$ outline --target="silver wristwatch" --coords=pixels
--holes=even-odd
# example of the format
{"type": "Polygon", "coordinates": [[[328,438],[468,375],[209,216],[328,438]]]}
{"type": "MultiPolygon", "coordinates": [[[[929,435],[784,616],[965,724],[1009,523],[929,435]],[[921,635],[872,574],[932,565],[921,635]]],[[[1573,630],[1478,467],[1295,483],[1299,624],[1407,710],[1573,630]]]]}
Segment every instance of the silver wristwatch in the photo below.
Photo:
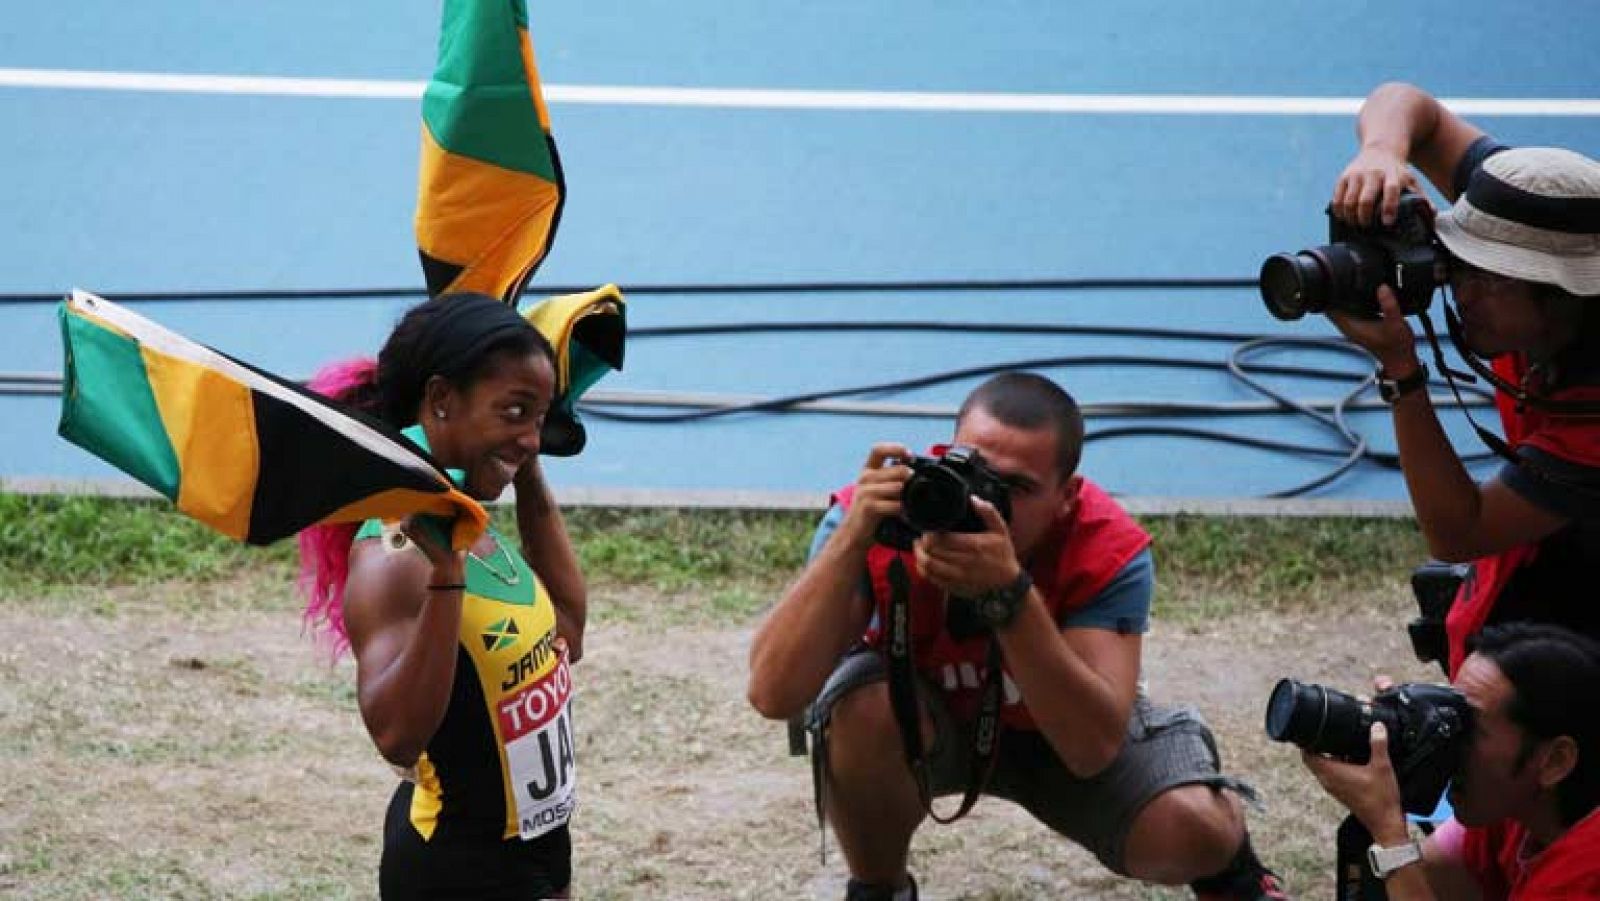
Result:
{"type": "Polygon", "coordinates": [[[1414,839],[1401,845],[1390,847],[1383,847],[1375,843],[1368,847],[1368,863],[1374,874],[1381,879],[1386,879],[1397,870],[1423,860],[1422,845],[1414,839]]]}

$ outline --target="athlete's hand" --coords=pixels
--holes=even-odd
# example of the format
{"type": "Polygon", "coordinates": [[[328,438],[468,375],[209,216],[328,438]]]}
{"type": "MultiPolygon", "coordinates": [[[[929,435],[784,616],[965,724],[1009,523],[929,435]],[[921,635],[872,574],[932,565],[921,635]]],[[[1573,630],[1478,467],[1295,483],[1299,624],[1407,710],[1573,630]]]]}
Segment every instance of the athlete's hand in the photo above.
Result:
{"type": "Polygon", "coordinates": [[[402,521],[400,528],[407,538],[422,551],[434,569],[430,584],[458,584],[465,582],[465,553],[452,550],[447,536],[441,533],[437,526],[437,519],[414,515],[402,521]]]}
{"type": "Polygon", "coordinates": [[[895,443],[878,443],[873,446],[858,477],[851,502],[839,529],[850,541],[870,543],[879,523],[888,517],[901,515],[901,497],[904,486],[912,473],[908,466],[896,461],[906,460],[913,455],[905,446],[895,443]]]}
{"type": "Polygon", "coordinates": [[[1384,226],[1392,226],[1397,216],[1401,192],[1408,190],[1421,194],[1418,180],[1403,156],[1381,146],[1363,147],[1354,159],[1348,164],[1336,183],[1330,205],[1333,215],[1350,224],[1369,227],[1381,221],[1384,226]]]}
{"type": "Polygon", "coordinates": [[[919,572],[932,583],[954,597],[973,597],[1008,585],[1015,581],[1021,568],[1016,556],[1009,529],[998,509],[985,500],[973,496],[969,501],[985,526],[985,531],[974,533],[952,532],[925,533],[917,540],[914,549],[919,572]]]}

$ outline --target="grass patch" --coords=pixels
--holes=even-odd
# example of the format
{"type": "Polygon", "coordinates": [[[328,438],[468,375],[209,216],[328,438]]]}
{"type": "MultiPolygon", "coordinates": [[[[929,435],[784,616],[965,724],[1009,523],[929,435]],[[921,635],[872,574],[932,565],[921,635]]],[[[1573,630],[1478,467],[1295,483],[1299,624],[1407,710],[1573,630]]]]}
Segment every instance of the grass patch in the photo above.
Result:
{"type": "MultiPolygon", "coordinates": [[[[257,607],[293,606],[294,544],[288,540],[262,550],[228,540],[182,515],[165,502],[77,496],[0,495],[0,592],[50,594],[60,603],[108,614],[115,612],[126,589],[185,583],[193,595],[182,603],[204,607],[242,603],[257,607]]],[[[1383,588],[1404,591],[1404,576],[1427,555],[1415,523],[1406,519],[1292,519],[1173,516],[1143,518],[1156,543],[1159,615],[1182,623],[1231,615],[1241,608],[1281,610],[1328,604],[1341,595],[1383,588]]],[[[586,576],[595,589],[645,587],[674,597],[675,615],[684,621],[741,621],[757,616],[801,567],[818,514],[809,512],[592,508],[572,508],[565,515],[586,576]]],[[[515,530],[511,508],[496,507],[495,523],[510,534],[515,530]]]]}
{"type": "Polygon", "coordinates": [[[1380,591],[1406,592],[1409,572],[1427,558],[1425,542],[1411,519],[1227,518],[1176,516],[1143,518],[1142,523],[1152,535],[1157,571],[1156,617],[1182,624],[1228,617],[1248,610],[1282,612],[1314,608],[1337,609],[1349,597],[1380,591]]]}
{"type": "MultiPolygon", "coordinates": [[[[564,513],[585,574],[597,584],[648,586],[669,593],[695,586],[783,582],[801,567],[817,518],[816,514],[778,511],[575,508],[564,513]]],[[[510,510],[499,513],[497,525],[512,530],[510,510]]]]}
{"type": "Polygon", "coordinates": [[[233,541],[180,514],[166,501],[105,498],[76,495],[47,496],[0,493],[0,590],[26,590],[68,585],[145,584],[163,580],[212,581],[232,576],[244,567],[266,565],[286,567],[292,558],[292,542],[268,549],[254,549],[233,541]]]}

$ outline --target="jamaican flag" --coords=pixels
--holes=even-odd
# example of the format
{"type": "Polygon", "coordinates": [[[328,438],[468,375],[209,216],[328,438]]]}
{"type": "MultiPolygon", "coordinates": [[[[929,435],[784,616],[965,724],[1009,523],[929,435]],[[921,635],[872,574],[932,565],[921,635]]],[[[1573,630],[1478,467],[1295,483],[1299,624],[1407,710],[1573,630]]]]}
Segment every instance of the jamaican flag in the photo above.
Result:
{"type": "Polygon", "coordinates": [[[545,336],[555,352],[555,396],[541,432],[541,453],[556,456],[571,456],[581,452],[586,442],[586,431],[578,416],[576,405],[579,398],[609,371],[622,369],[625,345],[625,304],[620,289],[609,284],[588,292],[551,297],[519,310],[525,319],[545,336]]]}
{"type": "Polygon", "coordinates": [[[455,520],[451,542],[458,549],[468,548],[488,524],[484,508],[455,488],[438,464],[395,430],[374,419],[347,410],[292,383],[192,341],[93,294],[77,291],[59,309],[66,358],[59,433],[173,501],[181,511],[234,539],[262,546],[318,523],[400,518],[419,511],[455,520]]]}
{"type": "Polygon", "coordinates": [[[445,0],[436,72],[425,90],[416,235],[429,296],[465,291],[489,295],[514,306],[548,338],[556,354],[555,400],[542,437],[542,453],[568,457],[582,450],[587,436],[576,412],[576,400],[608,370],[622,368],[625,322],[623,297],[614,285],[518,307],[523,288],[552,246],[565,195],[565,187],[530,41],[525,0],[445,0]]]}
{"type": "Polygon", "coordinates": [[[465,291],[487,294],[514,304],[523,286],[550,249],[566,191],[529,38],[525,0],[445,0],[436,71],[426,89],[422,106],[423,124],[416,235],[429,295],[465,291]]]}

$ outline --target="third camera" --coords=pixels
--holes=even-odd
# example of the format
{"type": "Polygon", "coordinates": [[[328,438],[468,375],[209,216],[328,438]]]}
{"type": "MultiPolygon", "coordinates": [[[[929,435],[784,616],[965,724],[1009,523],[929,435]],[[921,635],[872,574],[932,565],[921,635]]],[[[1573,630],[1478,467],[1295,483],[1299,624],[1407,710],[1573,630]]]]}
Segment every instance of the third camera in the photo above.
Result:
{"type": "Polygon", "coordinates": [[[1433,234],[1428,203],[1424,197],[1409,192],[1402,195],[1393,226],[1377,224],[1365,228],[1347,223],[1329,213],[1329,243],[1294,253],[1274,254],[1263,263],[1259,277],[1260,293],[1270,313],[1280,320],[1296,320],[1309,313],[1342,312],[1369,319],[1381,318],[1375,292],[1380,285],[1387,284],[1395,291],[1403,315],[1424,313],[1436,288],[1446,280],[1446,254],[1440,249],[1433,234]]]}
{"type": "Polygon", "coordinates": [[[1273,740],[1293,743],[1303,749],[1360,765],[1370,760],[1370,730],[1373,722],[1383,722],[1388,736],[1389,756],[1400,786],[1404,810],[1416,814],[1430,814],[1462,761],[1471,731],[1472,709],[1463,696],[1452,687],[1410,682],[1378,693],[1370,702],[1318,685],[1282,678],[1273,689],[1266,712],[1266,731],[1273,740]]]}

